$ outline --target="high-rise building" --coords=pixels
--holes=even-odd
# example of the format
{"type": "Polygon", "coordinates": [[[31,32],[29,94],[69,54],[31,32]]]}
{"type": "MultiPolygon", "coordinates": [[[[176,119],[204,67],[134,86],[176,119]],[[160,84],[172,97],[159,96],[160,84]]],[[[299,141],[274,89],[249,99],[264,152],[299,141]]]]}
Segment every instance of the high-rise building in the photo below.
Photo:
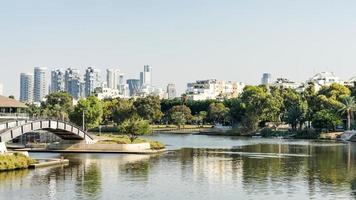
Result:
{"type": "Polygon", "coordinates": [[[139,78],[140,82],[140,87],[142,87],[144,83],[144,72],[140,72],[140,80],[139,78]]]}
{"type": "Polygon", "coordinates": [[[167,96],[168,94],[167,98],[169,99],[173,99],[176,98],[176,88],[175,84],[171,83],[167,85],[167,96]]]}
{"type": "Polygon", "coordinates": [[[137,94],[139,91],[141,87],[141,84],[140,79],[128,79],[127,81],[129,92],[129,96],[133,96],[137,95],[137,94]]]}
{"type": "Polygon", "coordinates": [[[106,78],[107,82],[107,87],[113,89],[118,89],[119,81],[120,70],[116,69],[107,69],[107,74],[106,78]]]}
{"type": "Polygon", "coordinates": [[[47,92],[46,76],[46,68],[39,67],[35,67],[34,70],[34,101],[37,102],[41,102],[45,96],[46,96],[47,92]]]}
{"type": "Polygon", "coordinates": [[[65,91],[66,91],[75,99],[80,99],[78,98],[84,97],[84,83],[81,78],[79,70],[77,69],[68,68],[65,72],[65,91]]]}
{"type": "Polygon", "coordinates": [[[144,80],[144,83],[142,84],[147,85],[151,85],[152,83],[152,67],[148,66],[150,65],[145,65],[144,68],[143,76],[144,80]]]}
{"type": "Polygon", "coordinates": [[[101,84],[100,79],[100,70],[96,69],[92,67],[88,67],[86,70],[85,77],[85,96],[87,97],[91,95],[94,92],[97,87],[100,87],[101,84]]]}
{"type": "Polygon", "coordinates": [[[21,102],[25,102],[32,103],[33,102],[34,94],[34,75],[29,73],[21,73],[20,76],[20,100],[21,102]]]}
{"type": "Polygon", "coordinates": [[[3,84],[0,83],[0,95],[3,95],[3,84]]]}
{"type": "Polygon", "coordinates": [[[272,82],[272,75],[268,73],[263,73],[261,81],[262,86],[263,85],[270,85],[272,82]]]}
{"type": "Polygon", "coordinates": [[[51,94],[53,92],[65,91],[66,90],[65,85],[65,73],[63,69],[53,69],[51,72],[51,83],[50,90],[51,94]]]}

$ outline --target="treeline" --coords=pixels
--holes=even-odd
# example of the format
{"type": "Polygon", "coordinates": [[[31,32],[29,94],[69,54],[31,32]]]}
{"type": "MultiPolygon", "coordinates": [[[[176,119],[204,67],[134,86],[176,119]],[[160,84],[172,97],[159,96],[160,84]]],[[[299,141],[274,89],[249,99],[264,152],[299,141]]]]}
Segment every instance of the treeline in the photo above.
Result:
{"type": "Polygon", "coordinates": [[[348,129],[355,128],[354,115],[356,108],[355,98],[356,92],[355,87],[348,87],[338,84],[322,87],[318,92],[311,83],[302,93],[292,89],[270,88],[263,86],[246,86],[239,98],[229,99],[222,101],[213,100],[197,101],[188,100],[185,96],[171,100],[161,100],[157,97],[153,96],[149,96],[144,98],[130,99],[107,99],[101,101],[93,96],[81,100],[73,107],[71,95],[64,92],[54,93],[47,96],[47,100],[43,102],[40,107],[30,105],[29,112],[31,116],[52,117],[59,118],[63,120],[70,120],[78,125],[82,125],[82,118],[84,114],[86,128],[93,128],[103,124],[111,124],[118,125],[128,120],[137,119],[146,121],[152,124],[177,124],[179,127],[185,124],[218,124],[233,125],[243,132],[251,132],[256,131],[265,126],[267,122],[271,122],[276,125],[281,124],[289,124],[293,131],[312,128],[318,131],[327,131],[334,130],[339,126],[343,126],[348,129]]]}

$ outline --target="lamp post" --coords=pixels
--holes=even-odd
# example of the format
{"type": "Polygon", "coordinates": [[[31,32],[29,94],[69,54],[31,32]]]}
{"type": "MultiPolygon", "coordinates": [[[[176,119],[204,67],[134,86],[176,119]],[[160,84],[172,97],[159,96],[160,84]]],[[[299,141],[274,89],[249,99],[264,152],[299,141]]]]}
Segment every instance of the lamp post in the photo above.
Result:
{"type": "Polygon", "coordinates": [[[84,109],[83,108],[82,119],[82,128],[84,132],[85,130],[85,114],[86,110],[84,109]]]}

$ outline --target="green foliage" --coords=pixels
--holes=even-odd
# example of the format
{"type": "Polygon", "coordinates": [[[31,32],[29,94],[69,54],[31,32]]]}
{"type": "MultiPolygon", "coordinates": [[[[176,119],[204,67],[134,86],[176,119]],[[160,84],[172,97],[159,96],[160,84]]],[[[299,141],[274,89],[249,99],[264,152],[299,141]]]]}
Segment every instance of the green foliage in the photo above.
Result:
{"type": "Polygon", "coordinates": [[[312,124],[314,128],[319,130],[319,131],[323,130],[323,129],[327,131],[331,130],[335,130],[335,128],[336,126],[341,124],[342,122],[339,116],[328,110],[322,110],[315,113],[312,120],[312,124]]]}
{"type": "Polygon", "coordinates": [[[78,125],[82,126],[82,122],[83,114],[84,112],[85,123],[85,127],[88,129],[93,128],[98,126],[102,120],[103,113],[103,109],[101,101],[96,97],[94,96],[89,96],[88,98],[79,100],[78,104],[75,106],[74,110],[70,115],[70,120],[78,125]]]}
{"type": "Polygon", "coordinates": [[[229,108],[226,108],[224,104],[222,103],[212,103],[209,107],[208,114],[209,118],[215,123],[222,123],[229,119],[229,108]]]}
{"type": "Polygon", "coordinates": [[[327,98],[331,98],[340,101],[343,97],[350,96],[351,92],[350,89],[345,86],[344,86],[340,84],[334,83],[329,86],[325,86],[319,91],[319,95],[323,95],[327,97],[327,98]]]}
{"type": "Polygon", "coordinates": [[[353,123],[353,115],[356,110],[356,104],[355,97],[351,96],[353,97],[346,97],[343,99],[343,103],[341,108],[340,111],[342,114],[346,114],[347,118],[347,129],[350,130],[353,123]]]}
{"type": "Polygon", "coordinates": [[[103,104],[103,112],[104,110],[103,117],[103,121],[106,123],[110,122],[110,121],[118,123],[124,122],[123,121],[132,117],[135,115],[135,108],[134,108],[132,100],[124,99],[116,98],[118,99],[109,100],[105,100],[103,104]]]}
{"type": "Polygon", "coordinates": [[[130,119],[126,120],[122,123],[119,126],[119,131],[121,134],[125,134],[129,136],[132,143],[139,135],[143,135],[152,133],[152,131],[149,123],[147,120],[139,119],[130,119]]]}
{"type": "Polygon", "coordinates": [[[73,110],[73,99],[69,93],[65,92],[55,92],[57,93],[52,93],[46,96],[46,100],[45,101],[41,103],[41,111],[40,115],[44,117],[56,118],[59,119],[63,120],[67,120],[69,119],[69,115],[73,110]]]}
{"type": "Polygon", "coordinates": [[[179,126],[177,127],[180,128],[181,128],[181,126],[186,124],[187,118],[186,120],[186,116],[183,112],[175,111],[176,112],[172,112],[170,117],[173,123],[179,126]]]}
{"type": "Polygon", "coordinates": [[[23,169],[28,168],[31,164],[35,163],[35,161],[28,157],[22,154],[16,153],[12,155],[0,155],[0,171],[12,170],[17,169],[23,169]]]}
{"type": "Polygon", "coordinates": [[[136,111],[139,116],[140,117],[151,122],[159,121],[162,118],[163,114],[161,111],[160,102],[160,100],[158,96],[147,96],[149,97],[141,98],[137,99],[134,103],[134,106],[136,111]]]}

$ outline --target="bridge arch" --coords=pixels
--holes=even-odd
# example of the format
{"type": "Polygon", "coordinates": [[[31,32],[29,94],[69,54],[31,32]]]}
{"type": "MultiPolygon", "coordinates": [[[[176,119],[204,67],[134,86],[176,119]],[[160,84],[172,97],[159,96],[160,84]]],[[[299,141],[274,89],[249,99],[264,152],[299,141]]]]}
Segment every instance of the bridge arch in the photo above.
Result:
{"type": "Polygon", "coordinates": [[[26,133],[41,130],[45,130],[52,133],[56,135],[60,138],[64,140],[85,140],[86,143],[94,143],[93,138],[86,132],[77,126],[71,123],[57,120],[51,120],[43,119],[45,120],[27,121],[20,121],[15,123],[13,122],[3,124],[4,129],[0,131],[0,142],[7,142],[12,140],[26,133]]]}

